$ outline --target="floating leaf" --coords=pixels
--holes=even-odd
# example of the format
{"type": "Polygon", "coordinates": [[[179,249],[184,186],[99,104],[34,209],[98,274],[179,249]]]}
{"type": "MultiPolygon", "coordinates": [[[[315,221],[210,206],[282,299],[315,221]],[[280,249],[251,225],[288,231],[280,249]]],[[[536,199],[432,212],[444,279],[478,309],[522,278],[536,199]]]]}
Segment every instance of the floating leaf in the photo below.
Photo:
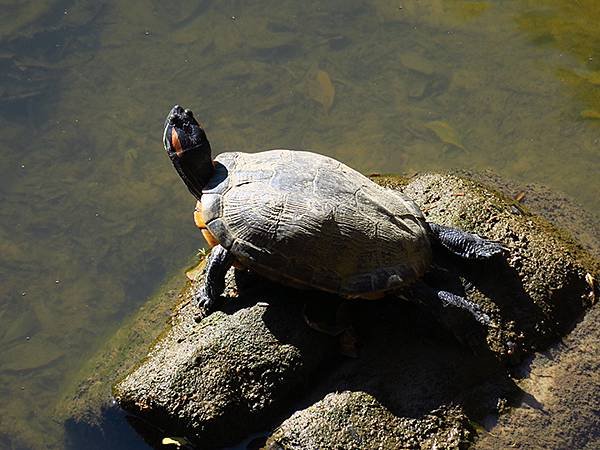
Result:
{"type": "Polygon", "coordinates": [[[0,372],[11,373],[15,374],[29,372],[53,365],[64,356],[65,352],[60,347],[49,340],[36,339],[35,341],[25,341],[3,350],[2,359],[0,362],[0,372]]]}
{"type": "Polygon", "coordinates": [[[585,119],[593,119],[600,120],[600,112],[599,112],[595,110],[583,110],[585,111],[581,111],[580,116],[585,119]]]}
{"type": "Polygon", "coordinates": [[[314,78],[310,77],[307,83],[308,96],[322,105],[326,114],[330,110],[333,104],[335,95],[335,88],[328,73],[326,71],[318,69],[314,78]]]}
{"type": "Polygon", "coordinates": [[[575,70],[576,75],[594,85],[600,85],[600,71],[575,70]]]}
{"type": "Polygon", "coordinates": [[[425,124],[425,127],[432,131],[437,136],[439,140],[446,144],[452,145],[463,150],[466,150],[462,144],[459,138],[457,133],[447,122],[441,121],[433,121],[425,124]]]}
{"type": "Polygon", "coordinates": [[[525,198],[526,197],[526,193],[525,191],[521,191],[514,196],[514,200],[518,202],[522,202],[525,198]]]}
{"type": "Polygon", "coordinates": [[[591,289],[594,289],[595,287],[595,279],[590,273],[586,273],[585,278],[587,284],[588,284],[591,289]]]}
{"type": "Polygon", "coordinates": [[[405,52],[399,55],[400,63],[405,67],[416,72],[427,75],[432,75],[435,71],[435,67],[431,60],[418,53],[414,52],[405,52]]]}

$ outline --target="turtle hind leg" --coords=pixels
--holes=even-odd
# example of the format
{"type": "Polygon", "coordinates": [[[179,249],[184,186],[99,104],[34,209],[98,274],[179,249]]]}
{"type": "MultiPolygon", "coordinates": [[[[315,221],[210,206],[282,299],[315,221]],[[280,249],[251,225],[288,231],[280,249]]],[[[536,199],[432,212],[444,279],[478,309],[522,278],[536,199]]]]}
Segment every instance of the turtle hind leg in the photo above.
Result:
{"type": "Polygon", "coordinates": [[[490,317],[475,303],[461,296],[443,290],[435,289],[422,282],[418,282],[410,288],[402,298],[417,304],[434,316],[436,320],[456,337],[459,342],[470,347],[474,353],[478,353],[485,345],[485,327],[492,325],[490,317]]]}
{"type": "Polygon", "coordinates": [[[506,249],[501,243],[485,239],[475,234],[472,234],[458,229],[428,222],[430,234],[439,244],[452,253],[466,259],[488,259],[503,253],[506,249]]]}
{"type": "Polygon", "coordinates": [[[235,259],[229,251],[219,244],[212,248],[211,252],[207,258],[205,280],[195,297],[198,306],[204,308],[209,312],[214,308],[214,304],[223,292],[225,288],[225,276],[227,272],[232,265],[235,259]]]}

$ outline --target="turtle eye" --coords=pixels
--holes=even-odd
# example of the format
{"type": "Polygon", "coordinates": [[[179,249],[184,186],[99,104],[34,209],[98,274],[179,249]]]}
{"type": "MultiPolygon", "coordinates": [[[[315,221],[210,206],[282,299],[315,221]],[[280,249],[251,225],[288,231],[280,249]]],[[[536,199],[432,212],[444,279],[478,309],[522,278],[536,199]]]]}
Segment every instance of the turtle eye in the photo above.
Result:
{"type": "Polygon", "coordinates": [[[181,126],[182,122],[180,117],[176,115],[173,115],[169,117],[169,124],[173,126],[181,128],[181,126]]]}

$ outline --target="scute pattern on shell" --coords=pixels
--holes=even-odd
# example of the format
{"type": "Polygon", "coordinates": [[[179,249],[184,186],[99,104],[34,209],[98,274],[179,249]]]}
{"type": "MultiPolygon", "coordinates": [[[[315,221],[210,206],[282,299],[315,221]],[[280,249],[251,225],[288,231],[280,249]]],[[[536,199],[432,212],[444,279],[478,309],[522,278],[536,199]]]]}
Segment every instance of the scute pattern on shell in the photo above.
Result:
{"type": "Polygon", "coordinates": [[[379,186],[358,172],[334,159],[310,152],[287,150],[272,150],[259,153],[225,153],[215,158],[216,173],[202,192],[202,216],[210,232],[245,265],[267,278],[302,287],[311,287],[350,297],[359,297],[363,294],[391,290],[405,285],[422,276],[430,265],[431,251],[423,215],[413,202],[400,194],[379,186]]]}

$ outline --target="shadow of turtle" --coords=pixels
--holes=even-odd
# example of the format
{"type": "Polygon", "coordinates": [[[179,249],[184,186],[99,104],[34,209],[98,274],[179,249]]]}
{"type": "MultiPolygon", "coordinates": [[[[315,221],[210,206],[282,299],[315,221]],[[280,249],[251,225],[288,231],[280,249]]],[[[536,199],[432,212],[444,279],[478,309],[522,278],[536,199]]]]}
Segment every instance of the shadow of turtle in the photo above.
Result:
{"type": "MultiPolygon", "coordinates": [[[[481,421],[487,416],[496,412],[498,404],[506,399],[511,403],[519,398],[521,392],[510,377],[504,365],[489,351],[475,355],[471,349],[460,344],[449,331],[438,325],[427,312],[414,305],[393,298],[376,302],[356,301],[350,306],[359,343],[359,357],[349,358],[334,352],[305,383],[303,394],[298,394],[283,417],[287,417],[294,411],[310,406],[330,393],[346,391],[362,391],[371,395],[397,417],[420,418],[444,406],[459,405],[471,420],[481,421]]],[[[299,346],[302,351],[310,352],[311,348],[303,348],[290,331],[279,326],[276,314],[271,315],[268,309],[264,316],[265,323],[274,335],[286,343],[299,346]]],[[[312,301],[336,301],[336,299],[313,297],[312,301]]],[[[323,336],[323,341],[331,340],[332,336],[323,336]]],[[[315,332],[307,327],[305,333],[315,332]]]]}
{"type": "Polygon", "coordinates": [[[560,292],[549,291],[537,294],[539,298],[544,298],[543,302],[534,299],[526,290],[518,270],[510,265],[504,258],[496,258],[485,264],[453,258],[452,264],[464,276],[462,282],[469,296],[479,303],[492,304],[501,323],[498,329],[499,339],[513,345],[507,362],[519,364],[525,356],[547,347],[558,340],[570,331],[584,312],[583,302],[563,300],[569,297],[568,291],[573,291],[572,298],[577,298],[581,289],[577,286],[562,286],[560,292]],[[561,297],[555,299],[555,295],[561,297]]]}
{"type": "MultiPolygon", "coordinates": [[[[349,302],[349,313],[358,341],[358,358],[345,357],[335,350],[306,381],[304,393],[296,397],[287,414],[315,403],[329,393],[348,390],[368,392],[397,417],[419,418],[443,406],[459,404],[471,420],[482,420],[486,416],[496,412],[498,403],[505,400],[516,401],[522,393],[509,376],[506,368],[493,352],[485,347],[485,335],[480,335],[483,340],[480,351],[475,355],[470,348],[460,344],[451,332],[443,327],[424,309],[394,297],[376,301],[348,301],[332,295],[311,291],[302,291],[280,288],[288,292],[286,301],[312,304],[322,308],[333,318],[340,301],[349,302]]],[[[302,352],[310,352],[311,348],[304,348],[299,334],[281,326],[278,311],[267,309],[263,317],[267,327],[281,342],[297,346],[302,352]]],[[[332,336],[322,335],[323,345],[331,345],[332,336]]],[[[465,321],[475,328],[481,326],[466,315],[465,321]]],[[[285,307],[274,294],[271,305],[285,307]]],[[[305,324],[304,333],[316,333],[305,324]]]]}

